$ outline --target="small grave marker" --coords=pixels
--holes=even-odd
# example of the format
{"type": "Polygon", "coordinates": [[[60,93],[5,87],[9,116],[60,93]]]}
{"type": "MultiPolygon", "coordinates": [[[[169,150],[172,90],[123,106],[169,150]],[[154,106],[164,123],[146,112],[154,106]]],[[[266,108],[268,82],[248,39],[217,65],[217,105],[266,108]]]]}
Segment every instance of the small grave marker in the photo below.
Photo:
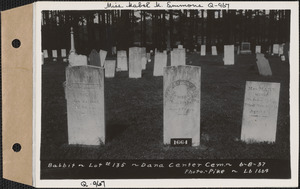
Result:
{"type": "Polygon", "coordinates": [[[117,51],[117,68],[121,71],[128,71],[127,58],[127,54],[125,50],[120,50],[122,51],[117,51]]]}
{"type": "Polygon", "coordinates": [[[279,54],[279,44],[273,44],[273,54],[279,54]]]}
{"type": "Polygon", "coordinates": [[[105,77],[108,78],[114,78],[115,74],[116,65],[116,61],[114,60],[106,60],[104,65],[105,71],[105,77]]]}
{"type": "Polygon", "coordinates": [[[212,46],[212,55],[217,55],[217,50],[216,46],[212,46]]]}
{"type": "Polygon", "coordinates": [[[100,67],[101,66],[100,61],[100,56],[98,52],[94,49],[93,49],[89,55],[89,65],[98,66],[100,67]]]}
{"type": "Polygon", "coordinates": [[[201,56],[205,56],[206,54],[206,45],[201,45],[201,56]]]}
{"type": "Polygon", "coordinates": [[[261,46],[257,45],[255,51],[257,53],[261,53],[261,46]]]}
{"type": "Polygon", "coordinates": [[[251,54],[250,43],[248,42],[242,42],[241,45],[240,53],[243,54],[251,54]]]}

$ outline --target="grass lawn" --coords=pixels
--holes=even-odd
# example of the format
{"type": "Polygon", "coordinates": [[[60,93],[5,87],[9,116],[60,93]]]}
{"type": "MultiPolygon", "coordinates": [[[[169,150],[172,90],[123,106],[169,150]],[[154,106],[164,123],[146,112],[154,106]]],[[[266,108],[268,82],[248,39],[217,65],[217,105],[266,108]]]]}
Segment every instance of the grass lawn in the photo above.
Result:
{"type": "Polygon", "coordinates": [[[67,110],[63,84],[65,80],[65,70],[67,63],[46,61],[42,68],[42,129],[41,160],[58,159],[250,159],[260,158],[273,159],[290,159],[290,151],[289,78],[289,63],[280,61],[278,56],[268,57],[273,74],[271,77],[260,76],[255,61],[255,55],[235,55],[235,66],[223,66],[222,55],[214,56],[209,55],[202,57],[198,54],[192,53],[187,53],[187,65],[201,66],[201,145],[197,147],[171,147],[163,144],[163,77],[153,77],[153,61],[147,64],[147,69],[143,71],[141,79],[128,79],[128,72],[117,72],[115,78],[105,79],[105,90],[106,142],[105,146],[96,146],[68,145],[67,120],[67,110]],[[272,144],[263,143],[249,144],[239,141],[242,122],[243,105],[246,81],[281,82],[276,142],[272,144]]]}

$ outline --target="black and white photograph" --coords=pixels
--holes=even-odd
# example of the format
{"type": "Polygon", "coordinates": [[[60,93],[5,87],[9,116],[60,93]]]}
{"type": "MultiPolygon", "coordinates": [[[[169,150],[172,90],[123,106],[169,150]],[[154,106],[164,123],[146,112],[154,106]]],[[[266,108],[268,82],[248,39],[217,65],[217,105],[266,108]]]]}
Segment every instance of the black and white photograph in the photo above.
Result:
{"type": "Polygon", "coordinates": [[[230,3],[208,2],[203,7],[201,2],[150,2],[108,2],[100,9],[47,9],[41,11],[41,19],[37,21],[41,30],[41,95],[40,142],[38,151],[40,159],[40,171],[38,175],[41,181],[81,180],[79,187],[110,187],[108,180],[128,179],[272,179],[290,180],[292,175],[291,154],[291,147],[294,142],[291,138],[292,128],[296,126],[291,124],[291,72],[293,65],[300,63],[290,61],[292,35],[291,31],[292,11],[288,8],[249,8],[245,6],[238,8],[230,8],[230,3]],[[167,8],[159,8],[160,4],[164,4],[167,8]]]}

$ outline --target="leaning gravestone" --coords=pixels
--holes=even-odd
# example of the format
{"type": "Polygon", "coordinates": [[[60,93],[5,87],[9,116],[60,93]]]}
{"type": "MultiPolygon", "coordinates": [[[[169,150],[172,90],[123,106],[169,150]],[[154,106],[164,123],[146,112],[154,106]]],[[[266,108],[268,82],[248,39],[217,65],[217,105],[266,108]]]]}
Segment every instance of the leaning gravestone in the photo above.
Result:
{"type": "Polygon", "coordinates": [[[93,49],[89,55],[89,61],[90,59],[89,64],[89,65],[98,66],[100,67],[101,66],[100,61],[100,56],[98,52],[94,49],[93,49]]]}
{"type": "Polygon", "coordinates": [[[163,68],[167,66],[167,53],[162,53],[158,52],[155,54],[154,61],[154,67],[153,76],[163,76],[163,68]]]}
{"type": "Polygon", "coordinates": [[[212,55],[217,55],[217,51],[216,46],[212,46],[212,55]]]}
{"type": "Polygon", "coordinates": [[[164,68],[164,81],[163,85],[164,95],[164,129],[163,136],[164,144],[170,144],[174,146],[190,145],[195,146],[200,145],[200,98],[201,88],[200,84],[201,76],[201,68],[197,66],[170,66],[164,68]]]}
{"type": "Polygon", "coordinates": [[[255,53],[261,53],[261,46],[257,45],[259,46],[256,46],[255,51],[255,53]]]}
{"type": "Polygon", "coordinates": [[[262,82],[247,81],[246,84],[245,94],[243,115],[241,136],[241,140],[245,141],[249,143],[254,142],[275,142],[276,138],[278,107],[279,101],[280,83],[262,82]]]}
{"type": "Polygon", "coordinates": [[[119,50],[121,51],[117,51],[117,68],[121,71],[126,71],[128,70],[127,59],[127,55],[125,50],[119,50]]]}
{"type": "Polygon", "coordinates": [[[270,67],[268,59],[266,59],[262,53],[257,53],[256,56],[256,61],[260,75],[267,76],[272,76],[272,74],[271,67],[270,67]]]}
{"type": "Polygon", "coordinates": [[[234,45],[224,45],[224,65],[234,65],[234,45]]]}
{"type": "Polygon", "coordinates": [[[114,78],[115,74],[116,66],[116,61],[114,60],[106,60],[104,65],[105,71],[105,77],[108,78],[114,78]]]}
{"type": "Polygon", "coordinates": [[[57,61],[57,56],[58,58],[57,54],[57,50],[52,50],[52,55],[53,61],[57,61]]]}
{"type": "Polygon", "coordinates": [[[206,54],[206,45],[201,45],[201,56],[205,56],[206,54]]]}
{"type": "Polygon", "coordinates": [[[71,144],[94,145],[99,145],[105,143],[105,123],[104,100],[104,69],[99,67],[89,66],[77,66],[73,67],[66,67],[66,84],[65,89],[67,104],[68,130],[68,143],[71,144]]]}
{"type": "Polygon", "coordinates": [[[141,47],[141,52],[142,60],[141,64],[142,62],[142,70],[145,70],[146,68],[147,60],[146,47],[141,47]]]}
{"type": "Polygon", "coordinates": [[[174,48],[171,52],[171,66],[186,65],[186,55],[184,47],[183,49],[181,49],[177,48],[179,49],[174,48]]]}
{"type": "Polygon", "coordinates": [[[279,44],[273,44],[273,52],[272,50],[273,54],[279,54],[279,44]]]}
{"type": "Polygon", "coordinates": [[[101,50],[99,51],[100,59],[101,67],[105,66],[104,65],[107,53],[107,51],[99,49],[101,50]]]}
{"type": "Polygon", "coordinates": [[[43,50],[43,56],[44,58],[48,58],[48,51],[47,50],[43,50]]]}
{"type": "Polygon", "coordinates": [[[141,62],[142,62],[141,48],[139,47],[133,47],[129,48],[129,78],[141,78],[142,70],[142,66],[141,62]]]}

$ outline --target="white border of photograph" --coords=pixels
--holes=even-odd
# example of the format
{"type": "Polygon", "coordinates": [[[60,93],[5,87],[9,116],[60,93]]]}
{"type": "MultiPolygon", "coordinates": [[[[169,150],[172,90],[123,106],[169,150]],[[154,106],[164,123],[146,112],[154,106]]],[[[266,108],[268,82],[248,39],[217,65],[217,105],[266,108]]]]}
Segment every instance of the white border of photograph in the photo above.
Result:
{"type": "MultiPolygon", "coordinates": [[[[298,177],[299,123],[299,98],[299,47],[299,15],[298,11],[299,1],[287,2],[289,1],[279,2],[255,2],[251,1],[245,2],[204,2],[200,1],[186,2],[175,1],[171,3],[179,5],[190,3],[193,4],[201,4],[203,8],[189,8],[185,7],[181,9],[205,9],[209,10],[224,9],[229,9],[220,7],[210,8],[208,3],[227,3],[230,9],[291,9],[290,59],[290,118],[291,174],[291,179],[206,179],[202,178],[196,179],[111,179],[102,179],[98,181],[105,181],[106,188],[130,188],[134,187],[153,188],[158,187],[162,188],[166,187],[170,188],[189,187],[278,187],[294,187],[298,186],[298,177]]],[[[34,42],[34,52],[33,74],[34,80],[33,99],[33,132],[34,142],[33,161],[34,169],[33,178],[34,186],[39,187],[58,187],[62,188],[73,187],[81,187],[81,181],[95,181],[95,179],[91,180],[40,180],[40,168],[41,120],[41,52],[41,16],[43,10],[100,10],[105,8],[108,2],[105,2],[38,2],[34,4],[34,30],[33,34],[34,42]]],[[[147,9],[169,9],[166,2],[158,2],[162,7],[158,8],[154,8],[155,2],[149,0],[151,8],[147,9]]],[[[128,2],[124,1],[116,3],[126,6],[128,2]]],[[[140,10],[140,8],[135,8],[135,10],[140,10]]],[[[133,9],[131,8],[121,8],[124,9],[133,9]]]]}

